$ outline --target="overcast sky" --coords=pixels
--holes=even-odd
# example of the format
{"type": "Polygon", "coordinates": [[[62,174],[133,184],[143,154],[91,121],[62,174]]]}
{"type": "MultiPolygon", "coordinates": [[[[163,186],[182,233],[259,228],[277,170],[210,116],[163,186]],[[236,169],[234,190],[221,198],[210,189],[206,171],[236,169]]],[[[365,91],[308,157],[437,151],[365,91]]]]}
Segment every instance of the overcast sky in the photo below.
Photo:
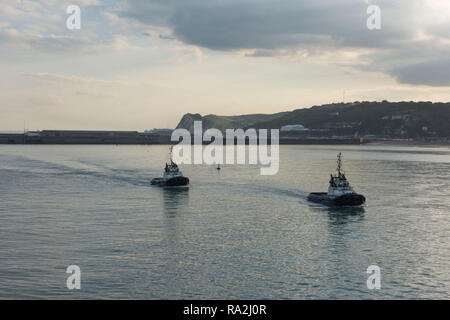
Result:
{"type": "Polygon", "coordinates": [[[450,0],[148,0],[40,0],[0,0],[0,130],[21,130],[25,124],[28,129],[96,129],[139,130],[175,126],[184,113],[231,115],[254,113],[272,113],[334,102],[347,101],[379,100],[402,101],[450,101],[450,0]],[[68,30],[66,9],[71,3],[81,6],[81,30],[68,30]],[[367,9],[373,3],[381,8],[381,30],[368,30],[366,23],[368,18],[367,9]]]}

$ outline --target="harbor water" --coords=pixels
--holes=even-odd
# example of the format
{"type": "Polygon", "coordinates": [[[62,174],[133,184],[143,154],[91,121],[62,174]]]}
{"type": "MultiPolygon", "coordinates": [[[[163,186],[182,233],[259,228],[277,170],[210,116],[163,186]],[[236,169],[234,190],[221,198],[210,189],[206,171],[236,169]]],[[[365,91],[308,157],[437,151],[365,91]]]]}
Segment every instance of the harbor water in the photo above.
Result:
{"type": "Polygon", "coordinates": [[[180,165],[183,174],[191,179],[189,189],[151,187],[150,179],[161,175],[168,156],[168,146],[0,145],[0,299],[358,299],[448,299],[450,286],[450,151],[447,147],[353,146],[280,146],[280,165],[278,175],[262,176],[257,165],[221,165],[220,171],[213,165],[180,165]],[[342,152],[345,173],[353,187],[367,199],[364,207],[335,209],[307,202],[307,195],[313,191],[326,191],[330,173],[334,172],[337,152],[342,152]],[[66,268],[75,264],[81,269],[81,290],[68,290],[66,268]],[[381,289],[370,290],[367,286],[367,267],[377,265],[381,273],[381,289]]]}

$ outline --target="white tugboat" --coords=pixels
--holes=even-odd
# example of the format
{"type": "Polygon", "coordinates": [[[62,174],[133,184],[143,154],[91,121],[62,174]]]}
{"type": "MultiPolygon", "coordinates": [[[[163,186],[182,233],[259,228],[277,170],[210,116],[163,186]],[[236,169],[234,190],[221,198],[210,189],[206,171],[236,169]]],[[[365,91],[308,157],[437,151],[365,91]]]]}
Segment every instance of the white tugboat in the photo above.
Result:
{"type": "Polygon", "coordinates": [[[312,202],[320,203],[325,205],[332,206],[357,206],[361,205],[365,203],[365,197],[355,192],[349,183],[342,171],[342,154],[339,152],[337,162],[337,175],[333,176],[332,174],[329,183],[328,193],[310,193],[307,199],[312,202]]]}
{"type": "Polygon", "coordinates": [[[189,178],[185,177],[179,169],[177,164],[172,160],[172,146],[170,149],[170,162],[166,164],[163,176],[162,178],[155,178],[151,180],[151,185],[157,185],[166,187],[181,186],[189,186],[189,178]]]}

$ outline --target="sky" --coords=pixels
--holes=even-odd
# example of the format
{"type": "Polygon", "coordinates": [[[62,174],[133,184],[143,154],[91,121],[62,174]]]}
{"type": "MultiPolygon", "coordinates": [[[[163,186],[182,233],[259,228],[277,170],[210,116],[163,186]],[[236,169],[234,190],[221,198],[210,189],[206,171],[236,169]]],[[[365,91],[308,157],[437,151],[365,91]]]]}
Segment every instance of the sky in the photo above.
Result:
{"type": "Polygon", "coordinates": [[[232,115],[259,113],[274,113],[341,101],[450,101],[450,0],[442,0],[211,0],[0,0],[0,130],[84,129],[89,130],[143,130],[155,128],[173,128],[185,113],[232,115]],[[81,7],[81,29],[68,30],[65,22],[71,14],[65,11],[70,4],[81,7]],[[366,11],[371,4],[380,7],[380,29],[369,29],[366,22],[372,15],[366,11]]]}

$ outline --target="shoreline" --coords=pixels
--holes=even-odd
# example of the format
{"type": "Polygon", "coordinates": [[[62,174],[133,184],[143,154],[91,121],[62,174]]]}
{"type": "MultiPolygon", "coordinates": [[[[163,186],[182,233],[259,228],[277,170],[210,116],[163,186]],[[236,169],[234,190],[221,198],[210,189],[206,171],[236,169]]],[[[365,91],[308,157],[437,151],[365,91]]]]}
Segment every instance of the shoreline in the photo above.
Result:
{"type": "MultiPolygon", "coordinates": [[[[304,141],[295,143],[279,141],[279,145],[287,146],[308,145],[343,145],[378,146],[388,146],[411,147],[446,147],[450,148],[450,142],[441,142],[411,141],[375,141],[359,143],[352,141],[338,141],[329,139],[331,140],[309,141],[304,141]]],[[[51,145],[55,146],[76,145],[84,145],[88,146],[101,145],[174,145],[178,143],[172,142],[148,142],[144,143],[136,142],[125,142],[127,143],[119,142],[81,142],[65,143],[57,142],[51,143],[21,142],[9,143],[0,141],[0,145],[51,145]]],[[[203,143],[204,146],[209,144],[203,143]]],[[[235,145],[239,145],[236,142],[235,145]]],[[[191,145],[196,145],[192,143],[191,145]]]]}
{"type": "Polygon", "coordinates": [[[373,141],[364,143],[364,145],[378,145],[399,146],[409,146],[414,147],[412,146],[423,147],[450,147],[450,141],[416,141],[418,140],[410,141],[404,141],[388,140],[384,141],[373,141]]]}

